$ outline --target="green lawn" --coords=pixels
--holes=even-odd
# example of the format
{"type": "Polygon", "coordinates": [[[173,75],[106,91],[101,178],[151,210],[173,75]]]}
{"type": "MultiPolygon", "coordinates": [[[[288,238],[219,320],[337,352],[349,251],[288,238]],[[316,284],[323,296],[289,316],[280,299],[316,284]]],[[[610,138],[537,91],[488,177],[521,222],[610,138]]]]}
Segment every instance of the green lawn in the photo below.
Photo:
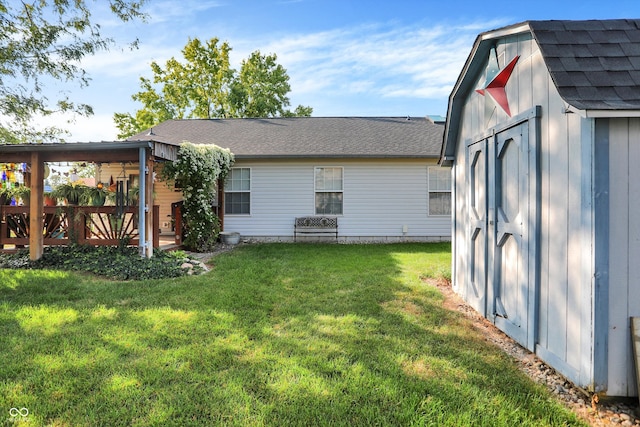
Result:
{"type": "Polygon", "coordinates": [[[38,426],[198,426],[221,425],[258,426],[412,426],[542,426],[583,425],[575,416],[517,370],[516,363],[485,342],[462,315],[442,309],[440,292],[423,282],[420,277],[449,274],[449,244],[341,245],[266,244],[243,246],[214,258],[215,268],[205,275],[172,279],[123,282],[105,280],[66,271],[0,270],[0,424],[38,426]],[[28,416],[9,414],[12,408],[28,408],[28,416]]]}

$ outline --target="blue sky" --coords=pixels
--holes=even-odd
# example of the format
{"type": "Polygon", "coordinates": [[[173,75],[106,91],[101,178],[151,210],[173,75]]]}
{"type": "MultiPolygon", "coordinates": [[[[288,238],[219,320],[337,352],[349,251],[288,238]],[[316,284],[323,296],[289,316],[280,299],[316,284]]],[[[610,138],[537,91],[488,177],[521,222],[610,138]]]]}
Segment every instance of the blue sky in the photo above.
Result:
{"type": "Polygon", "coordinates": [[[102,9],[103,3],[97,0],[93,6],[105,33],[124,43],[138,37],[141,47],[134,51],[115,49],[87,59],[82,64],[93,80],[88,88],[56,85],[56,90],[64,90],[74,101],[88,103],[94,107],[95,115],[87,119],[79,119],[68,127],[71,133],[70,141],[115,140],[117,132],[111,119],[115,112],[134,112],[141,106],[130,99],[139,89],[139,76],[151,77],[150,64],[153,60],[163,65],[168,58],[181,59],[181,50],[190,37],[205,40],[215,37],[232,45],[231,59],[235,68],[253,51],[259,50],[264,54],[275,53],[290,76],[292,108],[300,104],[314,107],[313,116],[405,116],[446,115],[447,98],[477,35],[482,32],[527,20],[542,19],[599,19],[640,17],[640,0],[527,1],[389,0],[383,1],[317,0],[149,0],[146,8],[149,18],[147,23],[123,24],[116,22],[102,9]]]}

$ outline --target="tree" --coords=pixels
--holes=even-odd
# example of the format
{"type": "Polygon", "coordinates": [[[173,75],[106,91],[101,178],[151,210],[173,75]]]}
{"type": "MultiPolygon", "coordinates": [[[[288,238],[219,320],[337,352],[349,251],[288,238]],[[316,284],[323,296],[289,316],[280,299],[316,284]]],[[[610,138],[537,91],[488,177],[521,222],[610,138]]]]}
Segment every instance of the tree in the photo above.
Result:
{"type": "MultiPolygon", "coordinates": [[[[110,48],[116,43],[113,39],[102,35],[100,25],[94,22],[86,0],[38,0],[26,1],[0,0],[0,142],[40,142],[48,140],[59,140],[65,131],[57,126],[37,130],[32,124],[35,117],[46,116],[59,112],[70,112],[81,115],[91,115],[93,111],[90,105],[74,102],[61,93],[58,100],[51,100],[42,92],[51,81],[78,82],[82,88],[89,83],[89,77],[79,62],[85,57],[110,48]]],[[[110,11],[123,22],[146,18],[141,9],[145,0],[109,0],[110,11]]],[[[130,46],[135,47],[138,42],[133,42],[130,46]]]]}
{"type": "Polygon", "coordinates": [[[289,78],[284,67],[276,63],[277,58],[275,54],[264,56],[258,51],[254,51],[247,60],[242,61],[240,73],[233,82],[231,87],[230,102],[237,116],[244,117],[268,117],[281,116],[287,113],[284,107],[290,105],[289,99],[286,95],[291,89],[288,82],[289,78]]]}
{"type": "Polygon", "coordinates": [[[119,130],[118,138],[123,139],[169,119],[198,118],[202,119],[217,118],[311,116],[312,107],[298,106],[293,112],[285,108],[291,104],[287,95],[291,90],[286,69],[277,63],[277,58],[275,54],[265,56],[258,51],[253,52],[248,59],[243,61],[239,72],[231,68],[229,58],[231,48],[227,42],[220,43],[218,38],[212,38],[204,44],[198,39],[189,40],[182,52],[185,62],[180,62],[173,58],[167,61],[164,69],[154,61],[151,65],[153,80],[141,77],[141,91],[132,95],[132,99],[142,103],[143,107],[132,115],[128,113],[116,113],[113,118],[119,130]]]}

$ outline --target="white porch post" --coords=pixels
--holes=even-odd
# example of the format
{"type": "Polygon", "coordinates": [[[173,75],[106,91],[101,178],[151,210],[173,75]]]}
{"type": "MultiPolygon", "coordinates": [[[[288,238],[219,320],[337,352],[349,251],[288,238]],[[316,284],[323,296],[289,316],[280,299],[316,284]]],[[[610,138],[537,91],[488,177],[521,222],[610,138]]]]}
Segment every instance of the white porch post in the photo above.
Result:
{"type": "Polygon", "coordinates": [[[153,235],[151,230],[153,221],[152,217],[152,213],[148,205],[148,196],[149,177],[152,175],[147,166],[147,150],[143,147],[139,147],[139,211],[138,215],[139,249],[140,256],[150,258],[153,253],[153,242],[152,244],[153,235]]]}

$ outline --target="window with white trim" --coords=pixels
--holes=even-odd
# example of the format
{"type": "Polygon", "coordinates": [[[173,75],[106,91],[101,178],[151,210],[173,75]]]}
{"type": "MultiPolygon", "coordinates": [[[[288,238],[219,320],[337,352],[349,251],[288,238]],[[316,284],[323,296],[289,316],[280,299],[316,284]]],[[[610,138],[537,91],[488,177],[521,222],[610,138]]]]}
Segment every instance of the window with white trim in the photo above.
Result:
{"type": "Polygon", "coordinates": [[[315,167],[315,215],[342,215],[343,211],[343,167],[315,167]]]}
{"type": "Polygon", "coordinates": [[[451,215],[451,168],[445,167],[435,167],[428,167],[428,214],[431,216],[442,216],[451,215]]]}
{"type": "Polygon", "coordinates": [[[231,168],[226,178],[224,189],[225,195],[225,215],[250,215],[251,187],[251,168],[231,168]]]}

